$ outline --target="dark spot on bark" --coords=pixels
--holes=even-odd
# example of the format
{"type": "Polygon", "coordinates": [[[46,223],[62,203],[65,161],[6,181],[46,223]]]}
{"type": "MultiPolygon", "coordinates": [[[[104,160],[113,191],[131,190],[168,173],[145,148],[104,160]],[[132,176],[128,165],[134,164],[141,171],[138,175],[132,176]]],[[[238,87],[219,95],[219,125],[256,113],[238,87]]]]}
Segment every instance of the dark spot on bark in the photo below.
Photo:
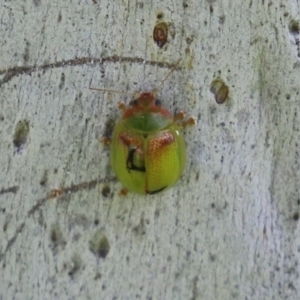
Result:
{"type": "Polygon", "coordinates": [[[154,41],[158,46],[158,47],[162,48],[166,43],[168,38],[168,27],[167,23],[163,22],[159,22],[161,23],[156,24],[153,30],[153,37],[154,41]]]}
{"type": "Polygon", "coordinates": [[[59,89],[62,89],[63,85],[64,87],[65,81],[65,74],[63,73],[62,72],[59,86],[59,89]]]}
{"type": "Polygon", "coordinates": [[[25,49],[23,56],[24,62],[26,63],[29,59],[29,50],[30,44],[29,42],[25,40],[26,44],[25,49]]]}
{"type": "Polygon", "coordinates": [[[219,104],[221,104],[225,102],[228,97],[229,91],[229,89],[227,85],[219,78],[216,79],[212,81],[210,88],[210,91],[214,94],[216,102],[219,104]]]}
{"type": "Polygon", "coordinates": [[[99,230],[94,234],[94,235],[90,241],[89,244],[89,248],[95,255],[99,257],[104,258],[106,257],[110,249],[109,241],[108,240],[106,236],[99,230]]]}
{"type": "Polygon", "coordinates": [[[300,27],[299,22],[295,20],[291,20],[289,24],[289,30],[292,35],[298,35],[300,32],[300,27]]]}
{"type": "Polygon", "coordinates": [[[69,267],[68,275],[72,277],[79,271],[82,264],[82,261],[79,255],[78,254],[74,254],[71,259],[71,262],[69,264],[68,269],[69,267]]]}
{"type": "Polygon", "coordinates": [[[57,21],[60,22],[62,21],[62,15],[60,11],[58,17],[57,21]]]}
{"type": "Polygon", "coordinates": [[[51,227],[50,232],[50,240],[54,246],[56,246],[61,243],[63,242],[63,236],[62,232],[60,228],[57,224],[53,224],[51,227]]]}
{"type": "Polygon", "coordinates": [[[13,143],[16,148],[19,148],[27,142],[27,140],[30,128],[29,126],[29,122],[26,120],[20,120],[17,124],[15,130],[14,136],[13,139],[13,143]]]}
{"type": "Polygon", "coordinates": [[[300,220],[299,219],[299,212],[295,212],[293,216],[293,220],[296,221],[300,220]]]}
{"type": "Polygon", "coordinates": [[[41,0],[33,0],[33,2],[35,6],[39,6],[41,4],[41,0]]]}
{"type": "Polygon", "coordinates": [[[162,12],[157,13],[157,17],[156,15],[157,19],[162,19],[164,15],[162,12]]]}
{"type": "Polygon", "coordinates": [[[105,198],[109,196],[110,194],[110,187],[106,185],[102,188],[102,194],[104,198],[105,196],[105,198]]]}
{"type": "Polygon", "coordinates": [[[42,177],[40,181],[40,185],[43,186],[45,186],[47,184],[48,178],[48,174],[47,170],[45,170],[42,177]]]}

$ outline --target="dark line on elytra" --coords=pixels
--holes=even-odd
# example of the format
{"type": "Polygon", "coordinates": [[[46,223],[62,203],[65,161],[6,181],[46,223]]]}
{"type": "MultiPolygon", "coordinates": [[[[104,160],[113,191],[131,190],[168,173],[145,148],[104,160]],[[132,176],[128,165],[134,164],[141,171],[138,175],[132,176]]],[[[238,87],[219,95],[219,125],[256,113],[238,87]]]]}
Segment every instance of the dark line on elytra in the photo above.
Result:
{"type": "MultiPolygon", "coordinates": [[[[174,63],[160,62],[153,61],[144,59],[139,57],[122,57],[115,55],[102,58],[85,57],[66,60],[60,61],[53,63],[48,63],[43,65],[37,66],[24,66],[14,67],[2,70],[0,70],[0,75],[5,74],[4,78],[0,82],[0,86],[8,82],[13,78],[20,75],[25,74],[30,74],[35,72],[64,67],[65,66],[76,66],[90,64],[101,64],[109,62],[110,63],[128,62],[140,64],[150,65],[157,66],[161,68],[170,68],[174,67],[174,63]]],[[[181,67],[176,68],[181,70],[181,67]]]]}

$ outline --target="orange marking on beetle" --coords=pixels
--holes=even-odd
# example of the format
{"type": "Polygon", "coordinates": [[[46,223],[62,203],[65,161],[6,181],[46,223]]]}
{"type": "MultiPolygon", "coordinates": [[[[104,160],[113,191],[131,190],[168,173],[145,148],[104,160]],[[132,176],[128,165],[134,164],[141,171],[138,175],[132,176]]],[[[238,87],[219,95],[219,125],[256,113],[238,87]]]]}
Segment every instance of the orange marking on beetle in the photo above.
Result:
{"type": "Polygon", "coordinates": [[[175,140],[175,139],[174,135],[170,132],[166,132],[163,132],[158,136],[154,139],[150,141],[148,149],[148,152],[152,154],[160,156],[161,154],[162,156],[161,152],[163,152],[168,145],[172,144],[175,140]]]}
{"type": "Polygon", "coordinates": [[[139,138],[126,133],[126,132],[119,134],[119,138],[123,145],[125,145],[127,147],[132,147],[141,148],[142,144],[139,138]]]}

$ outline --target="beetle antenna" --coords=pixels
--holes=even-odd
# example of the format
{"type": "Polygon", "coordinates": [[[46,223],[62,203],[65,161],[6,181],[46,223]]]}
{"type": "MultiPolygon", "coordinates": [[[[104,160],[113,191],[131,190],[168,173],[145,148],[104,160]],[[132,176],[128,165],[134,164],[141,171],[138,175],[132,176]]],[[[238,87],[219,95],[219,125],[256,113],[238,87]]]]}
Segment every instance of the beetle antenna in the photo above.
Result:
{"type": "Polygon", "coordinates": [[[174,71],[178,66],[180,62],[182,59],[181,57],[175,64],[168,74],[165,77],[161,82],[158,87],[156,87],[153,91],[154,94],[157,93],[158,90],[162,87],[165,82],[174,71]]]}
{"type": "MultiPolygon", "coordinates": [[[[135,93],[130,93],[121,91],[108,89],[100,88],[95,88],[90,86],[89,89],[92,90],[105,92],[114,93],[122,94],[131,96],[138,97],[138,95],[141,93],[133,92],[135,93]]],[[[162,87],[165,82],[178,66],[182,58],[180,58],[175,64],[168,74],[165,77],[161,82],[158,87],[157,87],[153,90],[153,94],[156,94],[161,87],[162,87]]]]}
{"type": "Polygon", "coordinates": [[[104,92],[115,93],[128,95],[132,96],[135,96],[135,93],[131,93],[115,90],[114,90],[99,88],[89,87],[90,90],[100,91],[104,92]]]}

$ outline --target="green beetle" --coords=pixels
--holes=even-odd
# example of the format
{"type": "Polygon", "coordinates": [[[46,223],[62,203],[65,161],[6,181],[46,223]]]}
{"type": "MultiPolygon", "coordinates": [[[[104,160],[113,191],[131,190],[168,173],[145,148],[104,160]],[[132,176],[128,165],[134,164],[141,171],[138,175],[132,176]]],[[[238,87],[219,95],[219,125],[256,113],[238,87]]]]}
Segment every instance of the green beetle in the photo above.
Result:
{"type": "MultiPolygon", "coordinates": [[[[142,93],[129,103],[129,107],[122,103],[118,107],[123,110],[123,114],[120,120],[116,123],[110,144],[110,159],[112,167],[117,177],[124,187],[130,191],[140,194],[154,194],[174,185],[178,180],[182,174],[185,166],[186,156],[186,150],[183,135],[183,126],[196,123],[193,117],[183,122],[184,114],[181,112],[173,117],[169,111],[161,105],[160,101],[155,96],[157,89],[152,92],[146,92],[142,93]]],[[[179,63],[179,61],[162,82],[162,83],[167,79],[179,63]]],[[[90,88],[94,90],[109,91],[109,90],[90,88]]]]}

